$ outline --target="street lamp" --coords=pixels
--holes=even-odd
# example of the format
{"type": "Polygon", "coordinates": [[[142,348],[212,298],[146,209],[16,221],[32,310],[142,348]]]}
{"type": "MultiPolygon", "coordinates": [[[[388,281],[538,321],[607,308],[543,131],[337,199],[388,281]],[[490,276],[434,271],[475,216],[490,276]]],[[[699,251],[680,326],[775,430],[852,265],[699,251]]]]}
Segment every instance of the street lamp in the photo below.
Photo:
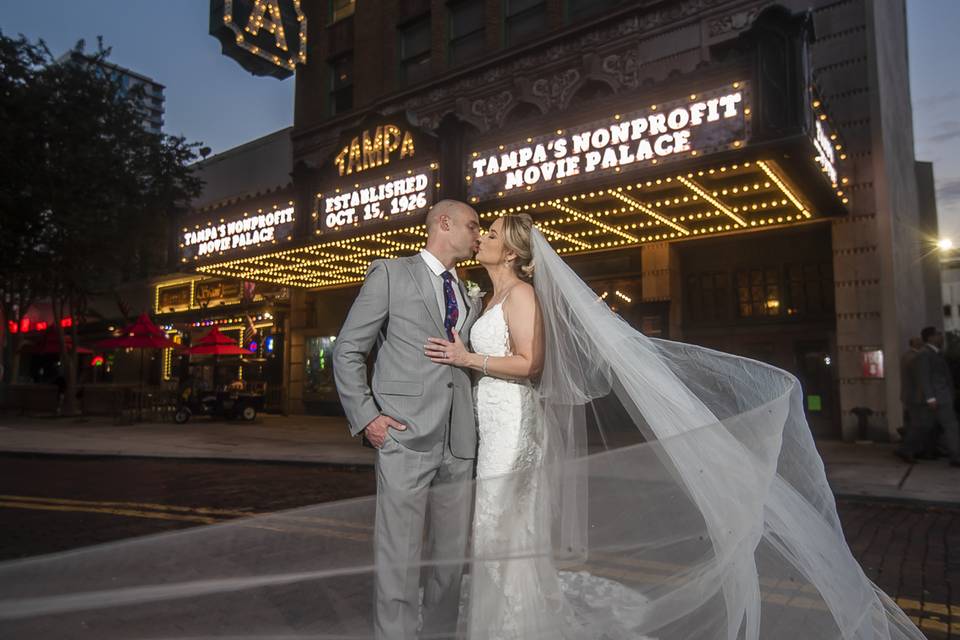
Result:
{"type": "Polygon", "coordinates": [[[937,247],[942,251],[947,251],[953,248],[953,241],[949,238],[942,238],[937,241],[937,247]]]}

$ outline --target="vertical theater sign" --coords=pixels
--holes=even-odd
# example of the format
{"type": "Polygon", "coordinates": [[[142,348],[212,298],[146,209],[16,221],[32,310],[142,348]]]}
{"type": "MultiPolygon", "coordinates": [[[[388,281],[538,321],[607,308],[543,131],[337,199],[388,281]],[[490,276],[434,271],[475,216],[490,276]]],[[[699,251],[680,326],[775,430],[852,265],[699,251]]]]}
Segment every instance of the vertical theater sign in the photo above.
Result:
{"type": "Polygon", "coordinates": [[[307,57],[307,21],[302,9],[300,0],[210,0],[210,34],[220,40],[223,54],[234,59],[245,69],[254,75],[271,76],[283,79],[292,76],[297,64],[305,64],[307,57]]]}

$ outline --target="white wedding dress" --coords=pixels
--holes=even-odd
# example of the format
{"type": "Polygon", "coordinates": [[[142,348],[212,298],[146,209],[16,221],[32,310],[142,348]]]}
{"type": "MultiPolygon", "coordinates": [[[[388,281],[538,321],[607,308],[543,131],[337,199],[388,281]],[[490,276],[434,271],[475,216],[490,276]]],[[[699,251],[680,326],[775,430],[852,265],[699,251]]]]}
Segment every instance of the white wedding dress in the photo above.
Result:
{"type": "MultiPolygon", "coordinates": [[[[602,631],[584,621],[595,616],[581,616],[577,613],[600,608],[638,615],[646,599],[620,584],[585,572],[558,571],[552,560],[547,498],[541,472],[546,434],[534,387],[526,380],[514,381],[483,375],[476,381],[475,400],[479,438],[472,555],[475,559],[470,572],[468,637],[472,640],[518,640],[522,639],[641,638],[627,632],[630,623],[622,625],[610,618],[602,631]]],[[[509,332],[501,301],[486,311],[475,323],[470,334],[473,351],[494,357],[511,355],[509,332]]]]}

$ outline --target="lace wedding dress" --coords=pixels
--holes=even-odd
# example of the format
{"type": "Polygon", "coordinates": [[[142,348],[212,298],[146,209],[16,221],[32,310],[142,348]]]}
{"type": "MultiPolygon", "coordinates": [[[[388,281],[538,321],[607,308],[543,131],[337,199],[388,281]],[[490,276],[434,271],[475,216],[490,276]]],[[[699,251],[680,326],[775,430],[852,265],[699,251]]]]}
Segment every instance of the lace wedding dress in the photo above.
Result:
{"type": "MultiPolygon", "coordinates": [[[[645,599],[615,582],[583,572],[558,571],[552,560],[547,501],[542,470],[545,432],[535,390],[529,382],[481,376],[476,383],[475,398],[480,442],[477,461],[477,485],[473,531],[473,563],[469,580],[469,608],[468,637],[472,640],[513,640],[532,638],[640,638],[613,621],[602,630],[586,623],[587,617],[576,613],[601,608],[635,612],[645,599]]],[[[471,342],[474,351],[495,357],[511,355],[508,328],[501,301],[485,312],[472,327],[471,342]]]]}

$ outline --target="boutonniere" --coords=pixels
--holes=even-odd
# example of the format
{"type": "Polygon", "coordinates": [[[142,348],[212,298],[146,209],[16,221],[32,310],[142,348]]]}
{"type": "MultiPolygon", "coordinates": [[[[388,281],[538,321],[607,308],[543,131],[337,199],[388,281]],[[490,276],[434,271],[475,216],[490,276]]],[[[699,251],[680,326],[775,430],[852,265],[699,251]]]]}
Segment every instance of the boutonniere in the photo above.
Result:
{"type": "Polygon", "coordinates": [[[482,298],[486,292],[480,290],[479,284],[469,280],[464,280],[464,286],[468,297],[476,300],[482,298]]]}

